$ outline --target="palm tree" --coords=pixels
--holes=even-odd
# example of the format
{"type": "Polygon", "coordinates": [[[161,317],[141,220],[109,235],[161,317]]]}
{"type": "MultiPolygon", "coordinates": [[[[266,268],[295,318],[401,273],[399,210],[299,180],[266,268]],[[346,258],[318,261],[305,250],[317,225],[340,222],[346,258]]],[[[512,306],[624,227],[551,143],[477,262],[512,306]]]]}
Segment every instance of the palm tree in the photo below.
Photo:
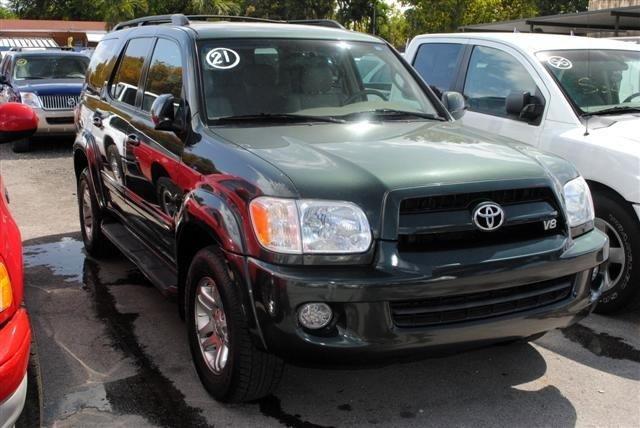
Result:
{"type": "Polygon", "coordinates": [[[240,9],[239,1],[233,0],[190,0],[189,5],[190,12],[197,14],[209,14],[232,15],[239,13],[240,9]]]}
{"type": "Polygon", "coordinates": [[[144,13],[148,8],[147,0],[102,0],[97,3],[97,7],[101,10],[103,18],[108,24],[111,27],[119,22],[131,19],[144,13]]]}

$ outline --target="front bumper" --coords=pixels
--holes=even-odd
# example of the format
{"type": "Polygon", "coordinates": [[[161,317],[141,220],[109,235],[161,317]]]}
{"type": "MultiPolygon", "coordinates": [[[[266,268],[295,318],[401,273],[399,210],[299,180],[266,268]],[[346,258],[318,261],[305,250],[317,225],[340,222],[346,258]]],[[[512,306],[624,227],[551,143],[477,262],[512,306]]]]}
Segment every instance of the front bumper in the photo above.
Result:
{"type": "Polygon", "coordinates": [[[11,419],[19,415],[23,407],[26,384],[26,377],[31,341],[31,331],[27,311],[21,307],[12,318],[0,328],[0,427],[13,426],[11,419]]]}
{"type": "Polygon", "coordinates": [[[449,265],[416,270],[416,264],[394,262],[396,243],[381,242],[375,267],[347,267],[279,266],[248,258],[247,275],[259,328],[268,350],[289,360],[355,362],[422,355],[434,355],[527,337],[557,328],[566,327],[578,321],[592,310],[600,295],[601,274],[592,282],[593,269],[608,259],[608,239],[602,232],[595,230],[547,251],[532,252],[530,246],[521,245],[511,249],[527,256],[508,256],[508,252],[476,250],[469,252],[467,261],[449,265]],[[569,298],[533,309],[497,316],[425,327],[398,327],[392,315],[390,302],[418,300],[497,290],[552,280],[570,276],[573,283],[569,298]],[[315,333],[302,329],[297,320],[297,310],[304,302],[327,302],[334,311],[336,322],[331,330],[315,333]]]}
{"type": "Polygon", "coordinates": [[[76,134],[76,128],[74,122],[74,114],[73,110],[45,110],[41,108],[34,109],[38,117],[38,128],[34,136],[68,136],[76,134]]]}
{"type": "Polygon", "coordinates": [[[25,404],[27,391],[27,374],[25,373],[18,387],[11,396],[8,397],[5,401],[0,403],[0,428],[6,428],[13,427],[20,415],[25,404]]]}

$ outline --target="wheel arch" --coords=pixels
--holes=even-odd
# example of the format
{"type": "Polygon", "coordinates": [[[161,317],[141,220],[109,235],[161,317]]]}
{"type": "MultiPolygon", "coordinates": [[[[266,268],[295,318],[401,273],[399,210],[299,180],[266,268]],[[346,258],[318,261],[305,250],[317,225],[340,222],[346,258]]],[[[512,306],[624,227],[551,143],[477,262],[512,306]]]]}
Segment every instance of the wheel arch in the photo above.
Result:
{"type": "Polygon", "coordinates": [[[640,223],[640,220],[637,215],[631,203],[624,198],[621,194],[614,189],[600,182],[594,180],[586,179],[587,182],[592,192],[599,193],[603,193],[615,200],[640,223]]]}
{"type": "Polygon", "coordinates": [[[180,317],[185,318],[187,301],[185,292],[188,270],[195,255],[201,250],[210,246],[216,246],[224,256],[224,260],[231,277],[239,288],[242,298],[245,316],[255,344],[266,350],[266,345],[258,322],[252,288],[248,278],[248,268],[244,255],[244,244],[240,238],[237,220],[223,199],[207,191],[198,189],[186,196],[177,217],[176,238],[176,252],[175,256],[178,274],[178,296],[180,317]]]}

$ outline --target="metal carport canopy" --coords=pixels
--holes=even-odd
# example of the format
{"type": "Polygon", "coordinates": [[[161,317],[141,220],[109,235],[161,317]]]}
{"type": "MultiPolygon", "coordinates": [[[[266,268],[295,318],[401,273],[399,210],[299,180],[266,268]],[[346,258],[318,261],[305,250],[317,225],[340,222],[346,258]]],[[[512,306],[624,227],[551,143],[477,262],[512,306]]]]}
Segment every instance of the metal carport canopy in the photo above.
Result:
{"type": "Polygon", "coordinates": [[[640,31],[640,6],[632,6],[628,7],[615,8],[573,13],[537,17],[483,24],[479,24],[460,27],[460,31],[511,32],[515,31],[524,32],[537,32],[561,34],[580,33],[598,31],[610,31],[616,34],[620,31],[640,31]]]}

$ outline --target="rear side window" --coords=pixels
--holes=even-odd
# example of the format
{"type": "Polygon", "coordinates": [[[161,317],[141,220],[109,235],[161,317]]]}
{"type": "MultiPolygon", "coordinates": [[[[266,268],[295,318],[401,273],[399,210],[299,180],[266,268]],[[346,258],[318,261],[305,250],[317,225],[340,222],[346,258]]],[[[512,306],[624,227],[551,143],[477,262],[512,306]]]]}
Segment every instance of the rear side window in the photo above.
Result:
{"type": "Polygon", "coordinates": [[[180,47],[175,43],[165,39],[158,39],[150,64],[149,70],[147,74],[147,81],[143,98],[142,109],[149,112],[152,104],[159,95],[170,94],[176,98],[177,104],[182,95],[182,61],[180,47]]]}
{"type": "Polygon", "coordinates": [[[118,41],[117,39],[101,40],[93,54],[88,68],[87,77],[87,92],[94,94],[99,94],[103,87],[106,85],[108,78],[112,71],[117,59],[117,54],[115,50],[118,41]]]}
{"type": "Polygon", "coordinates": [[[152,38],[139,38],[130,40],[127,46],[111,84],[110,91],[110,96],[114,99],[130,105],[135,106],[137,93],[144,63],[149,53],[153,40],[152,38]]]}
{"type": "Polygon", "coordinates": [[[513,92],[528,92],[534,96],[537,91],[537,87],[529,73],[512,55],[497,49],[481,46],[476,46],[472,53],[466,77],[464,94],[467,99],[471,111],[503,117],[507,117],[505,101],[508,95],[513,92]]]}
{"type": "Polygon", "coordinates": [[[433,88],[435,87],[440,93],[451,90],[455,81],[458,72],[458,68],[463,52],[463,45],[451,43],[427,43],[420,46],[418,51],[414,60],[414,66],[418,72],[429,85],[433,88]]]}

